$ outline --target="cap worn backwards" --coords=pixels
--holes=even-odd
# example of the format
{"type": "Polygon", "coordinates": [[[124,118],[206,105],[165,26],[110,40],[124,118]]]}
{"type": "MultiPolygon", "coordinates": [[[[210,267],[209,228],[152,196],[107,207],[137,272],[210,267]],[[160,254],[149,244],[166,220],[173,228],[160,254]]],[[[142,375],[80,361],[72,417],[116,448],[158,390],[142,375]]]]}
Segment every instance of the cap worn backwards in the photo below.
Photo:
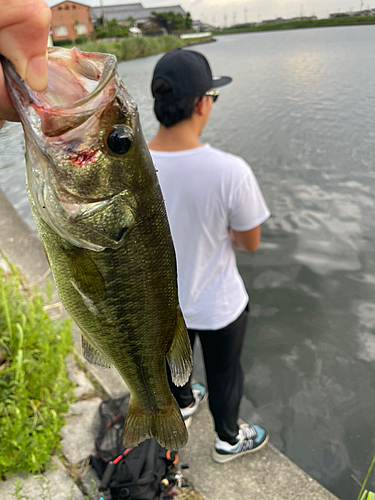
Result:
{"type": "Polygon", "coordinates": [[[208,61],[201,53],[189,50],[175,49],[165,54],[158,62],[155,68],[151,85],[152,94],[156,100],[173,101],[191,97],[196,97],[204,95],[208,90],[228,84],[233,80],[229,77],[213,77],[208,61]],[[170,91],[166,93],[160,94],[156,91],[154,83],[158,80],[162,80],[168,84],[170,91]]]}

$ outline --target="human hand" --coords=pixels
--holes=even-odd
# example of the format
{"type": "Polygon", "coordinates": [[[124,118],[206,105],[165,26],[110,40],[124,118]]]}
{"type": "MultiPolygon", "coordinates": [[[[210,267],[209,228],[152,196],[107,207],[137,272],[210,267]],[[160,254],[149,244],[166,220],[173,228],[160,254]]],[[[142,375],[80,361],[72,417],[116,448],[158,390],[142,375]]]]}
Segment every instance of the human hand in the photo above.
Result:
{"type": "MultiPolygon", "coordinates": [[[[47,43],[51,22],[51,12],[45,0],[0,0],[0,54],[7,58],[12,63],[19,74],[34,91],[43,91],[47,85],[47,60],[46,55],[47,43]]],[[[3,70],[0,62],[0,128],[4,120],[19,121],[19,117],[11,102],[5,86],[3,70]]]]}

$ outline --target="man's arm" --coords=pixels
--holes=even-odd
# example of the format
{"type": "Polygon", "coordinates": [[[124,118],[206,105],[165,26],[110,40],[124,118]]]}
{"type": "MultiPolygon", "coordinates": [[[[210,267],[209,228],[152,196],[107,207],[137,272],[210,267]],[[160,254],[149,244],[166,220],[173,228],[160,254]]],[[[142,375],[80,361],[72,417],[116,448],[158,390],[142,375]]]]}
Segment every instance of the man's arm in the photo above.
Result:
{"type": "Polygon", "coordinates": [[[230,234],[231,240],[236,249],[241,251],[254,252],[258,248],[260,241],[261,233],[260,225],[250,230],[242,232],[236,231],[230,228],[230,234]]]}

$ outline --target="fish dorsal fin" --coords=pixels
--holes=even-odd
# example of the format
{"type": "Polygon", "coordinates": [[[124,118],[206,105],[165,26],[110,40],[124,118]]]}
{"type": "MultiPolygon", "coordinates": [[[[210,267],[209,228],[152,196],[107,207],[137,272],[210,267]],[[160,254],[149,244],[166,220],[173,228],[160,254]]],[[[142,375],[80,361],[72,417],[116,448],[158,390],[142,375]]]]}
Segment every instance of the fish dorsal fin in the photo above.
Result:
{"type": "Polygon", "coordinates": [[[192,368],[192,352],[185,322],[179,305],[177,308],[177,320],[176,327],[171,347],[170,348],[166,355],[171,372],[173,382],[177,386],[183,386],[189,379],[192,368]]]}
{"type": "Polygon", "coordinates": [[[62,250],[65,254],[72,277],[73,285],[82,296],[92,299],[105,299],[105,287],[103,278],[99,270],[86,249],[72,246],[69,248],[62,247],[62,250]]]}
{"type": "Polygon", "coordinates": [[[94,366],[101,368],[105,368],[107,369],[111,367],[111,365],[101,352],[97,349],[82,335],[81,339],[82,345],[82,353],[84,357],[88,362],[94,366]]]}

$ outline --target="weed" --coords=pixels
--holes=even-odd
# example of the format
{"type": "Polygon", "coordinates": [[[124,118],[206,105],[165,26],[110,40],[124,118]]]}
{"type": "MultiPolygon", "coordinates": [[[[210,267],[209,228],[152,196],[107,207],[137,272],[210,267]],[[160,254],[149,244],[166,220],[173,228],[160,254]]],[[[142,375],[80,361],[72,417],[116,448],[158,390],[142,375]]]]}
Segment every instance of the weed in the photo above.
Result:
{"type": "Polygon", "coordinates": [[[184,46],[184,42],[175,36],[169,35],[163,35],[165,36],[155,38],[143,37],[132,37],[124,38],[119,42],[92,41],[79,45],[81,50],[89,52],[97,52],[110,53],[115,55],[119,61],[124,60],[128,60],[166,52],[175,48],[184,46]]]}
{"type": "MultiPolygon", "coordinates": [[[[16,472],[37,473],[43,470],[49,465],[51,452],[59,446],[59,431],[64,424],[63,414],[67,411],[73,398],[73,384],[67,380],[64,359],[72,349],[70,320],[52,322],[47,312],[43,309],[44,301],[36,291],[33,295],[22,288],[19,273],[13,268],[12,273],[6,276],[0,273],[0,352],[2,356],[0,367],[0,476],[9,476],[16,472]]],[[[51,296],[51,287],[48,288],[46,296],[51,296]]]]}
{"type": "Polygon", "coordinates": [[[368,492],[365,488],[365,487],[370,475],[375,464],[375,454],[374,456],[371,463],[360,491],[357,500],[375,500],[375,493],[373,492],[368,492]]]}
{"type": "Polygon", "coordinates": [[[16,500],[29,500],[29,497],[24,494],[23,491],[23,487],[22,483],[19,478],[17,478],[14,485],[15,486],[15,490],[12,495],[16,500]]]}
{"type": "MultiPolygon", "coordinates": [[[[40,491],[37,498],[33,499],[26,494],[23,489],[23,484],[19,478],[16,479],[14,484],[15,488],[14,492],[12,493],[12,497],[16,500],[53,500],[51,489],[50,482],[45,476],[39,476],[35,476],[37,481],[40,491]]],[[[92,480],[92,486],[88,494],[84,496],[84,500],[90,500],[94,494],[96,490],[96,484],[94,480],[92,480]]],[[[66,500],[73,500],[75,491],[75,485],[76,484],[72,483],[66,500]]]]}

